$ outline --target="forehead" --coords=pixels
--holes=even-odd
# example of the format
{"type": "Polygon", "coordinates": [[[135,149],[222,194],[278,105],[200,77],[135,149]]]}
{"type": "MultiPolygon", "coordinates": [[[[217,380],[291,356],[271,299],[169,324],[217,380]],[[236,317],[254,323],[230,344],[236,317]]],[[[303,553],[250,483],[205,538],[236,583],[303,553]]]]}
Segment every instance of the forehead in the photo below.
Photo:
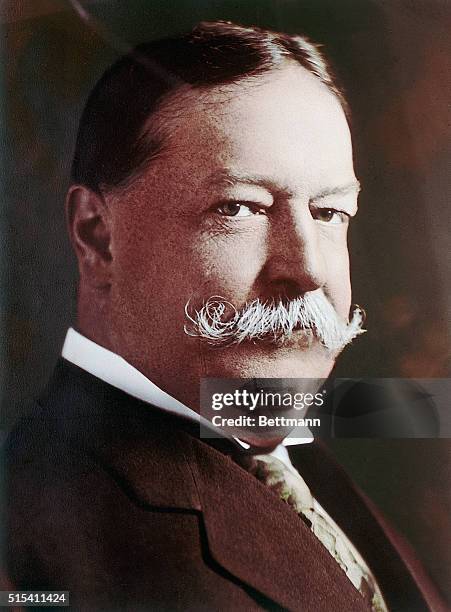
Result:
{"type": "Polygon", "coordinates": [[[167,172],[173,180],[201,188],[210,177],[225,169],[236,175],[244,174],[263,177],[284,189],[292,190],[319,191],[324,187],[349,181],[354,177],[350,132],[342,107],[333,93],[313,75],[297,64],[288,65],[251,80],[245,80],[231,86],[217,87],[202,91],[190,89],[177,95],[163,107],[157,119],[166,134],[166,152],[157,171],[160,177],[167,172]]]}

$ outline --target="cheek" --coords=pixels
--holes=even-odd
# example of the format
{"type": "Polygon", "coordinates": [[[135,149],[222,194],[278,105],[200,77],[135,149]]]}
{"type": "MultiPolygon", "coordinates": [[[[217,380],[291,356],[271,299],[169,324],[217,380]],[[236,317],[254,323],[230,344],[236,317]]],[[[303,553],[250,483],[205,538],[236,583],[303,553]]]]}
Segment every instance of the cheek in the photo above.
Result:
{"type": "Polygon", "coordinates": [[[265,262],[266,248],[263,228],[249,227],[234,233],[222,233],[201,229],[189,220],[180,219],[178,223],[161,223],[158,231],[144,223],[135,225],[133,233],[128,231],[127,240],[117,239],[115,253],[115,297],[134,313],[146,311],[153,318],[184,319],[184,307],[188,301],[200,302],[214,295],[218,295],[238,306],[245,302],[251,294],[254,283],[265,262]]]}
{"type": "Polygon", "coordinates": [[[267,248],[264,235],[259,231],[252,231],[247,229],[235,235],[209,235],[200,236],[198,240],[194,245],[192,255],[192,261],[197,263],[199,276],[204,280],[204,289],[210,294],[216,293],[238,305],[248,299],[258,276],[264,266],[267,254],[267,248]]]}
{"type": "Polygon", "coordinates": [[[179,231],[168,223],[150,223],[148,218],[143,218],[141,223],[135,223],[132,229],[117,227],[116,239],[114,243],[115,248],[113,253],[114,269],[113,297],[118,311],[122,312],[128,319],[142,319],[143,323],[151,320],[163,325],[183,316],[183,300],[187,301],[190,296],[190,258],[187,246],[187,240],[182,239],[179,231]]]}

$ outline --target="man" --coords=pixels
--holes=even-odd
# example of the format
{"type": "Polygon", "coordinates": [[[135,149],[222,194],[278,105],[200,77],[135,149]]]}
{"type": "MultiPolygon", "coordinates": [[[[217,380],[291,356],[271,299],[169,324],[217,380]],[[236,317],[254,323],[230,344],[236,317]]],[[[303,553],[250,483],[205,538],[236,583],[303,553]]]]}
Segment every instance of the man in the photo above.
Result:
{"type": "Polygon", "coordinates": [[[225,433],[220,441],[199,438],[200,380],[206,377],[321,379],[328,376],[341,349],[361,332],[361,313],[357,308],[349,320],[351,294],[346,236],[350,218],[356,214],[359,185],[355,175],[344,99],[318,49],[305,38],[220,22],[201,24],[188,35],[140,46],[106,72],[90,96],[80,124],[67,205],[69,232],[79,261],[78,329],[69,331],[55,375],[34,411],[13,431],[8,448],[7,573],[17,589],[68,590],[75,609],[110,610],[421,610],[441,608],[440,599],[412,554],[316,443],[299,447],[297,471],[291,463],[279,432],[263,438],[249,431],[236,441],[225,433]]]}

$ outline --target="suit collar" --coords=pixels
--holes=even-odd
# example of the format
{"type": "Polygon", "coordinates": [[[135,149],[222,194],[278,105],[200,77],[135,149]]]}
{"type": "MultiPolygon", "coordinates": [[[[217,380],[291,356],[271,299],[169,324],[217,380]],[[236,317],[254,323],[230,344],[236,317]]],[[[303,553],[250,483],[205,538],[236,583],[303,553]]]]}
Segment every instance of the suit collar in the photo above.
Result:
{"type": "Polygon", "coordinates": [[[85,371],[105,383],[122,391],[128,395],[176,416],[192,419],[197,423],[200,419],[206,427],[211,427],[210,423],[193,410],[176,399],[160,388],[119,355],[92,341],[74,329],[69,327],[62,350],[62,355],[65,361],[70,363],[85,371]]]}
{"type": "Polygon", "coordinates": [[[184,457],[182,427],[194,435],[199,434],[199,425],[164,412],[117,389],[68,361],[60,359],[56,367],[52,378],[38,402],[45,409],[46,427],[54,427],[56,438],[63,437],[68,439],[62,443],[78,447],[88,454],[108,472],[134,501],[141,505],[195,510],[199,510],[199,499],[184,457]]]}
{"type": "Polygon", "coordinates": [[[151,431],[145,436],[146,428],[141,429],[139,423],[137,428],[119,440],[115,440],[107,445],[97,447],[96,454],[98,460],[126,491],[135,502],[142,506],[184,510],[201,511],[201,503],[197,492],[195,483],[188,466],[183,449],[186,444],[186,436],[177,430],[170,432],[166,426],[162,429],[155,423],[151,431]]]}

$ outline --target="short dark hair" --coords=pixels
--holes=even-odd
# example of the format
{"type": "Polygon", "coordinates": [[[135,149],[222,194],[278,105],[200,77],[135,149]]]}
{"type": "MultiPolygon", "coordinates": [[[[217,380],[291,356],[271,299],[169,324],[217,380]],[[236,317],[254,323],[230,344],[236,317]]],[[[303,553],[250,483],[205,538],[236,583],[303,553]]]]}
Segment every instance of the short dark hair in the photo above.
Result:
{"type": "Polygon", "coordinates": [[[98,191],[126,185],[147,163],[161,152],[163,145],[162,138],[143,131],[149,116],[156,111],[167,96],[174,93],[182,86],[188,84],[196,88],[203,88],[234,83],[263,74],[281,65],[288,60],[294,60],[314,75],[334,93],[346,112],[346,103],[333,75],[318,47],[304,36],[281,33],[255,27],[246,27],[223,21],[200,23],[188,34],[139,45],[131,52],[118,60],[103,75],[90,94],[81,118],[71,173],[72,181],[98,191]]]}

